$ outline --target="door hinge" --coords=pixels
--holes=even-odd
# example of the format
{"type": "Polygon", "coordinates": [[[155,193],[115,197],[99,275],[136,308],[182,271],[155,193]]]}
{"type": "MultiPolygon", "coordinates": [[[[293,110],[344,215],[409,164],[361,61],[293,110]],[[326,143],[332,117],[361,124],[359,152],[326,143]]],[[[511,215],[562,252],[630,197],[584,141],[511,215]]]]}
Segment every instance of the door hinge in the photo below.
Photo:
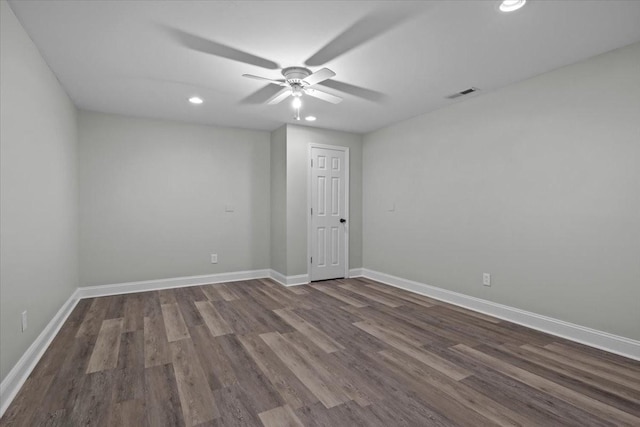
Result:
{"type": "Polygon", "coordinates": [[[313,159],[311,159],[311,167],[313,167],[313,159]]]}
{"type": "Polygon", "coordinates": [[[310,261],[311,264],[313,260],[313,259],[311,256],[310,261]]]}
{"type": "Polygon", "coordinates": [[[311,215],[313,215],[313,208],[311,208],[311,215]]]}

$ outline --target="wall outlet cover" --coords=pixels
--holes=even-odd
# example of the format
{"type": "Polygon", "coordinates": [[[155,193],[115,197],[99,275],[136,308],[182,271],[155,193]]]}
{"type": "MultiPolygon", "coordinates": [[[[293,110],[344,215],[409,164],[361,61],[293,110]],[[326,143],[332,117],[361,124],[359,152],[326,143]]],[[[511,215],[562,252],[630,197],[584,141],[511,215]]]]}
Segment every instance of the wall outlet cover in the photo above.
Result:
{"type": "Polygon", "coordinates": [[[211,263],[214,264],[218,263],[218,258],[217,254],[211,254],[211,263]]]}
{"type": "Polygon", "coordinates": [[[491,275],[488,273],[483,273],[483,285],[486,286],[491,286],[491,275]]]}

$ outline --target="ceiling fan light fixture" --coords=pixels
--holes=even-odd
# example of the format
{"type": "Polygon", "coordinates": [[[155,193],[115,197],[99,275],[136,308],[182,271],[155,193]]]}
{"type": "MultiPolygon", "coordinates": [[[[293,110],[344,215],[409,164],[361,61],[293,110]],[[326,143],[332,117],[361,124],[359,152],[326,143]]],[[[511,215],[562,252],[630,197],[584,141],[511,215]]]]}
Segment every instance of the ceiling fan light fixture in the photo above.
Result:
{"type": "Polygon", "coordinates": [[[517,10],[521,8],[526,4],[526,0],[503,0],[499,7],[500,11],[505,12],[512,12],[517,10]]]}
{"type": "Polygon", "coordinates": [[[302,102],[299,96],[294,95],[294,97],[292,103],[293,108],[298,109],[302,106],[302,102]]]}
{"type": "Polygon", "coordinates": [[[188,100],[190,103],[198,105],[203,103],[204,102],[203,99],[197,96],[193,96],[188,99],[188,100]]]}

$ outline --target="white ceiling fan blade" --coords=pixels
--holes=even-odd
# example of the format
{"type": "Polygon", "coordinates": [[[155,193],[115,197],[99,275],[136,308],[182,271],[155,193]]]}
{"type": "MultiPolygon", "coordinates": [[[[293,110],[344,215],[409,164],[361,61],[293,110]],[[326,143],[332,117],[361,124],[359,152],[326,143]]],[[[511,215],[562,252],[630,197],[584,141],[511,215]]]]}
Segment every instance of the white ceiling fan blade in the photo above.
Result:
{"type": "Polygon", "coordinates": [[[333,71],[327,68],[322,68],[316,72],[306,77],[303,81],[307,83],[310,86],[331,78],[336,75],[333,71]]]}
{"type": "Polygon", "coordinates": [[[248,74],[244,74],[241,76],[248,78],[265,81],[282,86],[288,86],[286,82],[279,80],[275,80],[259,76],[248,74]]]}
{"type": "Polygon", "coordinates": [[[319,90],[307,88],[304,91],[307,95],[321,99],[321,100],[335,104],[342,102],[343,98],[319,90]]]}
{"type": "Polygon", "coordinates": [[[281,90],[272,97],[267,101],[267,104],[272,105],[277,104],[281,102],[289,96],[290,96],[292,92],[290,88],[286,87],[281,90]]]}

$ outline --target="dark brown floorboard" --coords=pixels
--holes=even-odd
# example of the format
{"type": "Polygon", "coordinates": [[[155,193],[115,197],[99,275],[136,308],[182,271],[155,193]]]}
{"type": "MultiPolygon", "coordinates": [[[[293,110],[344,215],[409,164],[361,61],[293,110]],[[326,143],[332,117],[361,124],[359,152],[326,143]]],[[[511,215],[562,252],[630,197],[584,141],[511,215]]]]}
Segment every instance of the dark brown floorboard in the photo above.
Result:
{"type": "Polygon", "coordinates": [[[491,317],[365,279],[334,280],[291,288],[283,287],[268,279],[262,279],[80,300],[2,418],[0,426],[328,426],[465,426],[512,425],[535,426],[640,426],[640,363],[491,317]]]}

